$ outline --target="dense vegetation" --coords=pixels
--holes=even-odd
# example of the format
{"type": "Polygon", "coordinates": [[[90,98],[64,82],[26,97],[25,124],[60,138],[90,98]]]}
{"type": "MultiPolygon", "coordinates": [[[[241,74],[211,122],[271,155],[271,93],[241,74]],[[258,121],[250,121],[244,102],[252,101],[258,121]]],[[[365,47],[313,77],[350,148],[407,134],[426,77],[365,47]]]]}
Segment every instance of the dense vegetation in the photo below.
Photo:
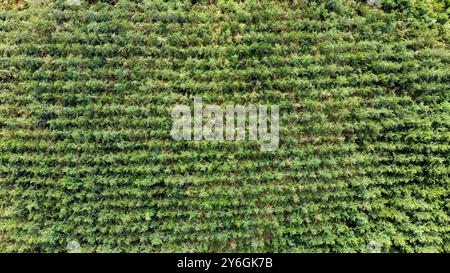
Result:
{"type": "Polygon", "coordinates": [[[0,11],[0,251],[29,251],[62,252],[69,241],[78,241],[85,252],[123,251],[170,252],[176,251],[366,252],[368,242],[377,243],[384,252],[450,252],[449,174],[450,106],[450,63],[448,1],[385,1],[379,6],[360,1],[156,1],[84,1],[81,6],[66,6],[63,1],[25,4],[0,11]],[[274,152],[261,152],[256,141],[225,142],[172,141],[170,109],[177,103],[191,104],[193,96],[202,96],[204,103],[227,104],[276,104],[280,106],[280,148],[274,152]]]}

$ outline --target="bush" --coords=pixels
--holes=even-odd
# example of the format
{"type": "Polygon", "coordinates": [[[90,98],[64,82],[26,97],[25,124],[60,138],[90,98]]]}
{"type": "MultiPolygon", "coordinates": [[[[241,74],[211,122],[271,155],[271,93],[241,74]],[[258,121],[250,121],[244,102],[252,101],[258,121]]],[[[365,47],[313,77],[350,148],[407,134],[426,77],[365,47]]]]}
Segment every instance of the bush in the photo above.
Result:
{"type": "Polygon", "coordinates": [[[294,252],[366,252],[375,249],[385,252],[448,252],[450,244],[449,190],[450,58],[448,27],[436,21],[423,19],[423,15],[448,9],[448,2],[431,1],[436,4],[426,8],[418,2],[384,1],[381,8],[354,1],[218,1],[119,1],[114,5],[98,1],[75,8],[60,1],[21,10],[0,11],[0,198],[0,251],[64,252],[68,243],[85,252],[125,251],[154,252],[209,251],[294,252]],[[227,104],[276,104],[280,106],[280,148],[274,152],[262,152],[254,141],[228,142],[178,142],[171,139],[171,108],[176,104],[190,102],[195,95],[203,97],[204,103],[227,104]],[[407,4],[407,14],[400,12],[407,4]]]}

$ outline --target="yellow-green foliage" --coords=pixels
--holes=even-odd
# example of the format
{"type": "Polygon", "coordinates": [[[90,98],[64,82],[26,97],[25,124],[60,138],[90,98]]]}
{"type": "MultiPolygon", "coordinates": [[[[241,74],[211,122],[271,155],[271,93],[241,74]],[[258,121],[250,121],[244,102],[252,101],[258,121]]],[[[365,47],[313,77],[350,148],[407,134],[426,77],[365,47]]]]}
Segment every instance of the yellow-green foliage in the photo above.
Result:
{"type": "Polygon", "coordinates": [[[0,0],[0,9],[5,9],[18,8],[20,9],[26,7],[26,1],[24,0],[0,0]]]}
{"type": "Polygon", "coordinates": [[[0,251],[27,251],[64,252],[69,241],[78,241],[85,252],[123,251],[170,252],[175,251],[366,252],[368,242],[375,241],[385,252],[445,252],[450,250],[449,196],[450,58],[448,22],[414,17],[410,14],[354,1],[119,1],[115,4],[82,2],[82,6],[67,6],[61,1],[21,10],[3,10],[0,16],[0,251]],[[274,152],[261,152],[256,141],[227,142],[173,141],[170,135],[171,121],[170,110],[176,104],[190,104],[194,96],[201,96],[205,104],[276,104],[280,106],[280,148],[274,152]]]}

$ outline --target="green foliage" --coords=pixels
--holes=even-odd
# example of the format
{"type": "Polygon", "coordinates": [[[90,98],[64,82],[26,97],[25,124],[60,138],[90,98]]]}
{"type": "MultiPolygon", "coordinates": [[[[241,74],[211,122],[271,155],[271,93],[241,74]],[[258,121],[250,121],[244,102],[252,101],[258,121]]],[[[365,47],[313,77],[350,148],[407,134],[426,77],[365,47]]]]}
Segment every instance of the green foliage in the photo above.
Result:
{"type": "Polygon", "coordinates": [[[353,1],[200,1],[120,1],[113,5],[100,1],[74,8],[59,1],[31,9],[0,11],[0,192],[0,251],[64,252],[69,241],[79,242],[83,252],[197,252],[201,251],[300,252],[366,252],[368,242],[377,242],[383,252],[450,252],[449,178],[450,66],[449,29],[438,22],[397,13],[398,1],[383,2],[387,10],[353,1]],[[272,103],[280,106],[280,148],[274,152],[261,152],[255,142],[178,142],[171,139],[171,108],[176,104],[191,104],[193,96],[202,96],[204,102],[222,105],[272,103]]]}
{"type": "Polygon", "coordinates": [[[436,20],[442,23],[448,23],[450,11],[450,0],[382,0],[382,8],[389,12],[396,11],[410,16],[415,18],[429,21],[430,20],[436,20]]]}

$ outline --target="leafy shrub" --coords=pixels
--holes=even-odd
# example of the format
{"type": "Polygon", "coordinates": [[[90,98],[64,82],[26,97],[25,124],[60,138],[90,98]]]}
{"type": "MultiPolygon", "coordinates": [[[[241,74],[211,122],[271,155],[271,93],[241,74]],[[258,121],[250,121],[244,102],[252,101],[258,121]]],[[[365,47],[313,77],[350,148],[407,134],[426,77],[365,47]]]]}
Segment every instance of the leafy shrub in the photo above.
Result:
{"type": "MultiPolygon", "coordinates": [[[[75,7],[57,1],[27,9],[0,11],[0,192],[0,251],[18,251],[64,252],[68,243],[78,245],[86,252],[124,251],[167,252],[177,251],[332,252],[372,251],[373,246],[389,252],[446,252],[450,250],[449,196],[450,54],[446,23],[423,19],[420,2],[384,1],[382,8],[355,1],[196,1],[118,1],[113,5],[100,1],[75,7]],[[190,103],[195,95],[203,97],[204,103],[227,104],[276,104],[280,106],[280,148],[273,153],[261,152],[255,142],[176,142],[170,138],[171,106],[190,103]],[[398,12],[407,4],[407,13],[398,12]]],[[[429,6],[424,13],[443,11],[442,2],[431,1],[440,7],[429,6]]]]}

